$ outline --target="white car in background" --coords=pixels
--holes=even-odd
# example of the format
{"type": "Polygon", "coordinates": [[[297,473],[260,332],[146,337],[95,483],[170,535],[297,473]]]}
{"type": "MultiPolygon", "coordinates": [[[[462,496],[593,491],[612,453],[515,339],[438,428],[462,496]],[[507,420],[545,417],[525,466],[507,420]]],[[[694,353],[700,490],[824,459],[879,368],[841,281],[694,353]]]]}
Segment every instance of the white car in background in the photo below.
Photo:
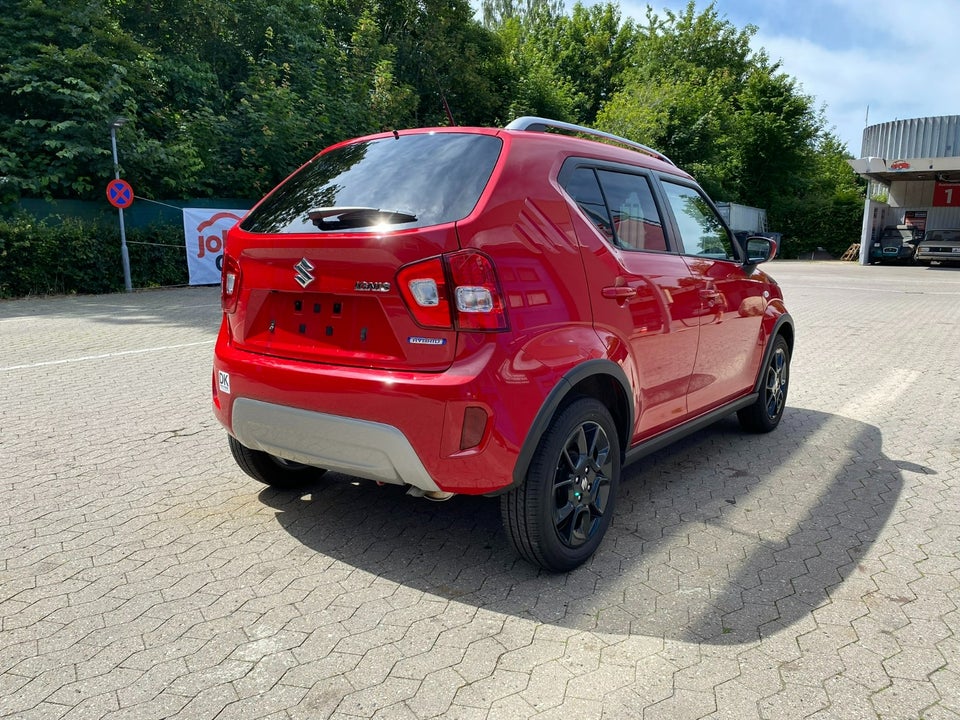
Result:
{"type": "Polygon", "coordinates": [[[946,263],[960,263],[960,229],[927,230],[923,239],[917,246],[915,257],[915,261],[920,264],[929,265],[933,262],[946,263]]]}

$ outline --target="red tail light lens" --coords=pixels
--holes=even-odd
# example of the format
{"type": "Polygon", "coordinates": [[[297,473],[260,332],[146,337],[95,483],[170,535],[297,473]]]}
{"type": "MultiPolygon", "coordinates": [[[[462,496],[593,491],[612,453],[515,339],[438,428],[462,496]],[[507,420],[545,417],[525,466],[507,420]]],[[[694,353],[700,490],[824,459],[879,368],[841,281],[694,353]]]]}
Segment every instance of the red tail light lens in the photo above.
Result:
{"type": "Polygon", "coordinates": [[[401,294],[416,322],[426,328],[467,330],[472,331],[500,331],[508,328],[503,300],[493,262],[489,257],[476,251],[467,250],[448,254],[404,267],[398,272],[397,283],[401,294]]]}
{"type": "Polygon", "coordinates": [[[224,312],[233,313],[236,309],[240,291],[241,277],[241,273],[239,262],[232,256],[224,252],[221,281],[221,305],[224,312]]]}
{"type": "Polygon", "coordinates": [[[492,260],[484,254],[474,251],[463,251],[446,256],[447,265],[451,276],[454,292],[456,326],[460,330],[474,330],[495,331],[507,329],[506,315],[499,284],[492,260]]]}
{"type": "Polygon", "coordinates": [[[405,267],[398,272],[397,283],[401,294],[416,322],[424,328],[452,329],[452,322],[445,275],[441,257],[437,257],[405,267]]]}

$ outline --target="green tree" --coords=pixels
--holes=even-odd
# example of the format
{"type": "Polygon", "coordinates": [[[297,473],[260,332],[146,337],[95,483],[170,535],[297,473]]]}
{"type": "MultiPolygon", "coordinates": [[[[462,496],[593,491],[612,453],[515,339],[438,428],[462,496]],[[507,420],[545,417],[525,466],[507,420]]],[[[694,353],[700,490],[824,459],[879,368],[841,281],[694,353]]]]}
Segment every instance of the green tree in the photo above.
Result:
{"type": "MultiPolygon", "coordinates": [[[[117,117],[136,118],[142,100],[151,96],[155,88],[154,59],[150,52],[127,36],[111,18],[106,2],[67,0],[54,7],[40,0],[14,0],[0,18],[0,162],[0,192],[6,200],[22,195],[56,197],[89,197],[102,195],[104,185],[113,174],[108,125],[117,117]]],[[[135,169],[153,182],[163,177],[190,177],[198,165],[188,140],[176,134],[161,145],[134,122],[122,131],[132,151],[124,160],[125,169],[135,169]]]]}
{"type": "Polygon", "coordinates": [[[503,121],[526,115],[544,116],[560,120],[573,121],[578,119],[575,109],[575,90],[571,82],[561,74],[556,63],[544,53],[545,35],[560,21],[559,9],[543,2],[522,8],[511,6],[512,10],[498,21],[497,35],[501,43],[506,69],[506,93],[509,98],[509,105],[503,121]]]}
{"type": "Polygon", "coordinates": [[[118,132],[122,173],[146,197],[212,195],[256,198],[323,147],[349,137],[391,128],[450,124],[500,125],[518,115],[533,114],[602,127],[659,148],[695,175],[715,198],[765,207],[776,224],[811,237],[850,236],[851,229],[827,229],[831,218],[846,218],[862,200],[862,189],[844,162],[838,143],[823,131],[823,117],[791,78],[750,46],[755,27],[736,28],[711,5],[699,13],[691,1],[682,12],[647,13],[643,23],[623,19],[617,4],[575,5],[568,14],[561,0],[485,0],[481,25],[467,0],[136,0],[63,0],[55,6],[45,0],[5,0],[0,20],[0,202],[23,196],[99,198],[113,173],[108,124],[118,116],[129,120],[118,132]],[[813,208],[822,221],[804,223],[804,211],[813,208]]]}
{"type": "Polygon", "coordinates": [[[534,16],[540,16],[558,19],[564,15],[564,5],[563,0],[482,0],[481,9],[484,27],[493,30],[498,30],[510,20],[522,21],[534,16]]]}
{"type": "Polygon", "coordinates": [[[853,243],[859,242],[866,188],[866,184],[850,167],[846,161],[850,157],[844,145],[832,133],[821,133],[810,152],[811,171],[807,176],[808,184],[804,191],[786,199],[779,207],[778,216],[773,219],[781,231],[790,238],[785,249],[788,256],[797,257],[821,247],[835,255],[840,255],[853,243]]]}
{"type": "Polygon", "coordinates": [[[181,194],[215,194],[254,198],[263,193],[325,145],[342,137],[344,133],[369,127],[359,115],[354,69],[348,66],[348,43],[340,40],[325,24],[328,9],[316,3],[293,0],[239,0],[233,3],[220,0],[120,0],[118,6],[124,28],[163,60],[157,72],[160,81],[143,118],[164,142],[181,131],[192,140],[201,167],[192,183],[181,177],[173,179],[181,194]]]}
{"type": "Polygon", "coordinates": [[[366,0],[361,7],[365,15],[379,31],[379,46],[391,49],[391,73],[396,86],[409,89],[415,99],[410,124],[423,125],[449,125],[448,106],[457,125],[494,123],[506,102],[501,90],[504,71],[501,48],[495,36],[478,23],[467,0],[366,0]]]}
{"type": "Polygon", "coordinates": [[[594,124],[601,107],[624,85],[624,74],[630,65],[637,39],[637,32],[632,20],[622,20],[619,6],[610,2],[588,6],[576,2],[570,15],[558,18],[556,22],[542,28],[539,39],[544,54],[556,67],[557,73],[571,84],[576,95],[576,112],[581,123],[594,124]]]}
{"type": "Polygon", "coordinates": [[[640,28],[631,69],[624,74],[624,87],[602,106],[598,119],[599,126],[659,149],[694,175],[716,200],[732,201],[767,209],[772,228],[790,235],[793,248],[809,243],[830,248],[830,237],[849,238],[859,226],[854,207],[862,207],[862,190],[841,156],[838,143],[825,132],[823,116],[794,81],[761,51],[754,53],[749,45],[756,28],[749,26],[739,29],[717,14],[713,4],[698,14],[692,1],[682,13],[667,12],[663,18],[648,9],[646,24],[640,28]],[[812,210],[821,219],[814,223],[804,216],[812,210]]]}
{"type": "Polygon", "coordinates": [[[618,5],[609,3],[593,6],[576,3],[570,15],[565,14],[561,3],[548,0],[528,0],[524,3],[487,0],[483,7],[485,22],[496,31],[502,43],[512,77],[508,90],[512,100],[511,109],[592,125],[602,104],[621,87],[623,74],[630,60],[635,33],[632,21],[622,22],[618,5]]]}
{"type": "Polygon", "coordinates": [[[692,1],[681,14],[668,11],[663,19],[648,8],[645,26],[639,28],[633,56],[633,65],[624,77],[624,87],[604,105],[598,117],[598,124],[607,129],[632,138],[656,148],[696,175],[711,195],[719,198],[731,193],[731,177],[735,172],[731,155],[736,138],[733,125],[737,111],[737,98],[745,83],[751,64],[749,42],[756,28],[737,29],[717,14],[712,5],[698,15],[692,1]]]}
{"type": "Polygon", "coordinates": [[[810,178],[815,172],[815,143],[822,131],[823,119],[814,111],[812,98],[799,91],[794,80],[780,71],[776,65],[769,65],[764,57],[755,59],[755,66],[736,96],[731,131],[736,141],[734,147],[735,170],[730,184],[733,191],[761,207],[776,208],[784,199],[800,196],[809,189],[810,178]]]}

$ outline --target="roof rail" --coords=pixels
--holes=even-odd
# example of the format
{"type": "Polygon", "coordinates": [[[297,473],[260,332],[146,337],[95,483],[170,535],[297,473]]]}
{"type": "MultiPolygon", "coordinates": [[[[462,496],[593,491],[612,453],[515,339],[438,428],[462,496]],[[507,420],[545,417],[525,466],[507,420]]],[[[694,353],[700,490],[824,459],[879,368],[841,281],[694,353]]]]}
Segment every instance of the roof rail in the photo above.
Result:
{"type": "Polygon", "coordinates": [[[676,165],[670,158],[656,150],[647,146],[622,137],[580,125],[533,116],[523,116],[514,120],[504,128],[508,130],[514,130],[544,132],[548,129],[564,130],[604,138],[636,150],[673,165],[676,165]]]}

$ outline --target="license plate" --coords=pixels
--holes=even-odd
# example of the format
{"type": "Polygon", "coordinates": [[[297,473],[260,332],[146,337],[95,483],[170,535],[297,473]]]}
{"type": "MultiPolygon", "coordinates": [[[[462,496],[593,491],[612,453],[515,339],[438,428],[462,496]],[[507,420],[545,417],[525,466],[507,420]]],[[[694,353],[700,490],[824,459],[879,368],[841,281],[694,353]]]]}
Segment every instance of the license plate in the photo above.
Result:
{"type": "Polygon", "coordinates": [[[953,247],[951,250],[952,253],[960,253],[960,247],[953,247]]]}

